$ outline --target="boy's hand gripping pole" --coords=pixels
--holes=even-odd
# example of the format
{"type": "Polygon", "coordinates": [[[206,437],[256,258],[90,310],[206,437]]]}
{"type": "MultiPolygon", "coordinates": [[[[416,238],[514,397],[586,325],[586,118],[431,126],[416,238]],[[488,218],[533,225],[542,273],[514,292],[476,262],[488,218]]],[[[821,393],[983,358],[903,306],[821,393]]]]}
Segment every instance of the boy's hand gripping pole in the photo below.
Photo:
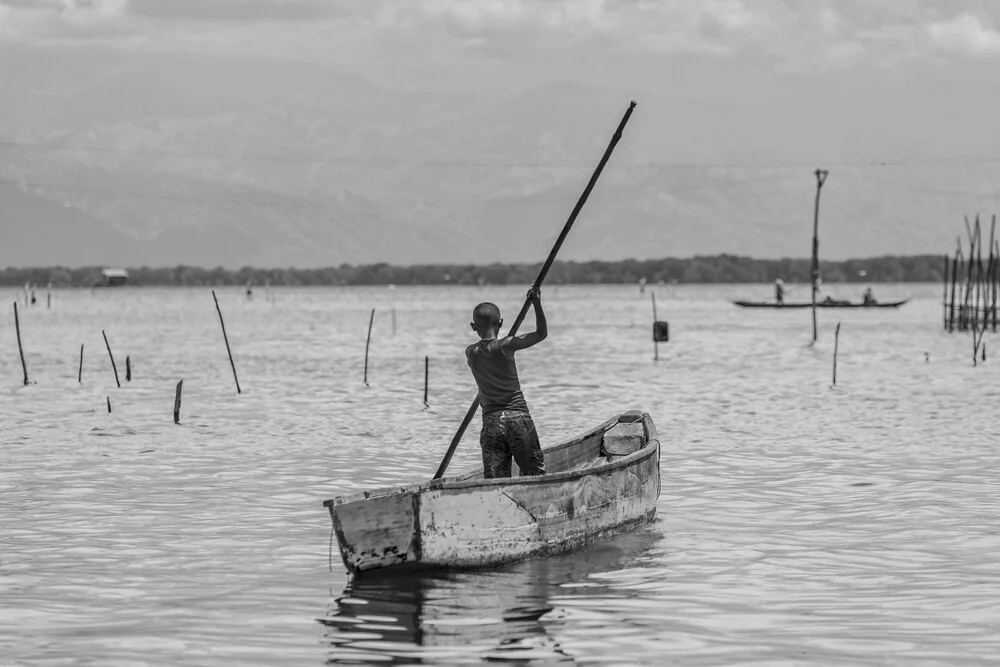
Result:
{"type": "MultiPolygon", "coordinates": [[[[564,226],[532,286],[536,290],[541,286],[559,250],[591,192],[619,140],[636,104],[635,100],[631,102],[582,194],[564,226]]],[[[480,404],[478,392],[476,397],[465,416],[446,453],[433,479],[439,479],[443,477],[456,449],[480,404]]],[[[531,304],[530,298],[526,300],[507,335],[514,336],[524,319],[531,304]]]]}

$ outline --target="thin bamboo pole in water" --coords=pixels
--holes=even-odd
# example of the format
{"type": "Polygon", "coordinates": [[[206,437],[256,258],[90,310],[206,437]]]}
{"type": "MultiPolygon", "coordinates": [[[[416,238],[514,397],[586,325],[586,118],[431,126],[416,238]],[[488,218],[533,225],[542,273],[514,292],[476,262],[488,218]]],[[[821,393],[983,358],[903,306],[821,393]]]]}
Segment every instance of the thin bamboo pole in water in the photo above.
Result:
{"type": "Polygon", "coordinates": [[[368,385],[368,366],[370,342],[373,320],[375,312],[375,308],[372,307],[366,343],[364,369],[364,381],[365,385],[368,385]]]}
{"type": "Polygon", "coordinates": [[[227,336],[223,318],[219,304],[214,290],[212,290],[212,294],[220,321],[228,356],[230,361],[238,394],[241,394],[241,391],[233,358],[227,336]]]}
{"type": "Polygon", "coordinates": [[[817,340],[817,328],[816,299],[817,295],[819,274],[818,251],[819,244],[818,237],[818,229],[819,211],[821,190],[829,171],[817,169],[815,172],[817,183],[814,212],[814,228],[812,254],[811,279],[812,285],[812,324],[813,332],[812,341],[814,344],[817,340]]]}
{"type": "MultiPolygon", "coordinates": [[[[656,305],[655,292],[651,291],[652,302],[653,320],[653,326],[655,330],[657,319],[657,312],[656,305]]],[[[655,331],[654,332],[654,361],[658,361],[658,343],[656,340],[655,331]]]]}
{"type": "Polygon", "coordinates": [[[22,344],[19,324],[19,320],[17,302],[14,300],[14,311],[16,335],[21,363],[23,372],[23,383],[26,387],[29,383],[28,375],[22,344]]]}
{"type": "Polygon", "coordinates": [[[839,333],[841,324],[839,321],[835,330],[835,345],[833,357],[833,372],[832,383],[835,387],[837,379],[837,357],[839,345],[839,333]]]}
{"type": "Polygon", "coordinates": [[[946,254],[944,257],[944,277],[943,284],[944,282],[943,305],[943,326],[946,331],[948,328],[948,298],[949,276],[949,265],[950,259],[946,254]]]}
{"type": "Polygon", "coordinates": [[[121,387],[119,378],[114,358],[105,332],[102,329],[102,335],[106,344],[107,350],[109,354],[111,361],[117,385],[119,389],[121,387]]]}

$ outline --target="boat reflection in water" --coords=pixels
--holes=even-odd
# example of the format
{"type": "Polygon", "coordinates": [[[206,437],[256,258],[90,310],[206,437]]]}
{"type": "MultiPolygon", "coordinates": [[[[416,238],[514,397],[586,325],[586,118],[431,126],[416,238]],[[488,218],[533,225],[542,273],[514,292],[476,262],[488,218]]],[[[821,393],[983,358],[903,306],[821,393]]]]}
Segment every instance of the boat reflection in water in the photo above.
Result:
{"type": "Polygon", "coordinates": [[[662,539],[659,520],[637,530],[598,541],[583,551],[559,557],[532,559],[499,569],[480,571],[404,570],[365,573],[349,582],[342,594],[331,605],[326,618],[318,619],[325,627],[324,640],[330,647],[328,664],[442,664],[473,659],[511,661],[527,664],[575,663],[572,648],[562,647],[556,636],[560,622],[560,610],[549,601],[560,594],[562,585],[585,581],[589,575],[652,564],[651,554],[662,539]]]}

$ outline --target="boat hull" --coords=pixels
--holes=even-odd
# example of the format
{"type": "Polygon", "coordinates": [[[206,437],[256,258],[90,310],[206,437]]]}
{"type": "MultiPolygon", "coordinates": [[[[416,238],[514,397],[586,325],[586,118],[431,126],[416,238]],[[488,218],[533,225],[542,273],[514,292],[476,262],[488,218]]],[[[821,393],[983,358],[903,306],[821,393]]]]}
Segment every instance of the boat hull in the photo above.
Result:
{"type": "MultiPolygon", "coordinates": [[[[831,303],[817,302],[816,308],[842,308],[865,309],[892,308],[897,308],[908,302],[908,299],[899,301],[870,304],[837,302],[831,303]]],[[[735,305],[745,308],[795,309],[812,308],[811,302],[796,302],[780,304],[769,302],[733,301],[735,305]]]]}
{"type": "Polygon", "coordinates": [[[565,553],[603,536],[624,531],[653,519],[660,491],[659,444],[651,417],[638,413],[625,413],[575,440],[545,450],[548,475],[483,480],[481,471],[413,486],[380,490],[327,501],[345,567],[353,573],[389,567],[413,566],[459,568],[493,567],[534,556],[565,553]],[[642,432],[641,443],[615,437],[615,431],[642,432]]]}

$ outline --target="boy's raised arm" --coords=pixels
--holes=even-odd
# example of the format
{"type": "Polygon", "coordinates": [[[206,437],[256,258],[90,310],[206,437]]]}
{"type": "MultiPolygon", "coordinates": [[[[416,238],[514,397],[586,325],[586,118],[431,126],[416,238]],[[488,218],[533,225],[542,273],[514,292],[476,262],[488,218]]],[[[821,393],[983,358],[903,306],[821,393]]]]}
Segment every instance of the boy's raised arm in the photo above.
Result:
{"type": "Polygon", "coordinates": [[[529,333],[507,338],[504,343],[504,347],[512,351],[516,351],[530,347],[544,340],[547,336],[547,320],[541,303],[540,294],[540,289],[531,288],[528,293],[528,298],[531,302],[535,313],[536,323],[536,330],[529,333]]]}

